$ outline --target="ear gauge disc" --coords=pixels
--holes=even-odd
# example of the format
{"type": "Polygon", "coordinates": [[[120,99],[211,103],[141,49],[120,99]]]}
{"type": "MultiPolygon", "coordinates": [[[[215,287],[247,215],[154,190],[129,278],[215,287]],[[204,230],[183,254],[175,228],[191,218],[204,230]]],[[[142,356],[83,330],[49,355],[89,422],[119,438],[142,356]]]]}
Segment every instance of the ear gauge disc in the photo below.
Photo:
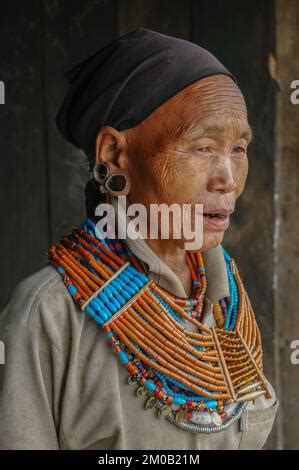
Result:
{"type": "Polygon", "coordinates": [[[109,169],[107,165],[105,163],[101,162],[101,163],[96,164],[93,169],[92,173],[95,180],[100,183],[104,183],[108,177],[109,175],[109,169]]]}
{"type": "Polygon", "coordinates": [[[128,180],[126,175],[122,173],[114,173],[109,176],[107,180],[105,185],[107,189],[111,191],[116,193],[124,191],[127,188],[128,184],[128,180]]]}

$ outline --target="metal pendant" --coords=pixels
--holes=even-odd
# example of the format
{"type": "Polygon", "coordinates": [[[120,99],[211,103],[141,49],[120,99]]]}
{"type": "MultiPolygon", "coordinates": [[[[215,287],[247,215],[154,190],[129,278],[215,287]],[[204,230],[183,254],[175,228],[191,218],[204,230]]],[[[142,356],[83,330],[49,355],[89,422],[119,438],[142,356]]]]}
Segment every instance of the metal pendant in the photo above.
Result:
{"type": "Polygon", "coordinates": [[[143,397],[147,392],[146,388],[142,386],[138,387],[138,388],[136,392],[137,397],[143,397]]]}
{"type": "Polygon", "coordinates": [[[178,410],[180,411],[177,411],[175,418],[175,420],[177,423],[186,419],[187,415],[187,414],[186,410],[182,409],[178,410]]]}
{"type": "Polygon", "coordinates": [[[255,382],[255,383],[245,386],[238,390],[237,391],[237,395],[243,395],[248,392],[255,391],[261,384],[262,386],[262,382],[255,382]]]}
{"type": "Polygon", "coordinates": [[[146,409],[150,409],[154,408],[159,399],[160,398],[154,397],[156,396],[151,396],[145,403],[145,407],[146,409]]]}
{"type": "Polygon", "coordinates": [[[129,385],[133,385],[136,384],[136,380],[133,376],[129,376],[127,380],[127,381],[129,385]]]}
{"type": "Polygon", "coordinates": [[[164,404],[158,411],[158,417],[161,418],[165,418],[169,416],[172,411],[171,406],[167,404],[164,404]]]}
{"type": "Polygon", "coordinates": [[[266,390],[258,390],[260,391],[256,391],[243,395],[239,395],[241,396],[236,399],[237,402],[250,401],[254,400],[259,397],[266,394],[266,390]]]}

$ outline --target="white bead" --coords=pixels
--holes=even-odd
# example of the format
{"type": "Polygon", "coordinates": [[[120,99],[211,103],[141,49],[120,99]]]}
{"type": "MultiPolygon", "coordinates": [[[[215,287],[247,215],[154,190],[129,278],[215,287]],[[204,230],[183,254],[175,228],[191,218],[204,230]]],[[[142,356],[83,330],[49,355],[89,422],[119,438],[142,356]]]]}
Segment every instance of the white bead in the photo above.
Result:
{"type": "Polygon", "coordinates": [[[190,419],[190,421],[196,424],[200,424],[205,425],[211,424],[212,420],[211,418],[211,414],[208,412],[192,412],[192,416],[190,419]]]}
{"type": "Polygon", "coordinates": [[[222,421],[221,417],[217,412],[213,412],[212,414],[211,412],[211,419],[214,425],[219,427],[220,426],[222,425],[222,421]]]}

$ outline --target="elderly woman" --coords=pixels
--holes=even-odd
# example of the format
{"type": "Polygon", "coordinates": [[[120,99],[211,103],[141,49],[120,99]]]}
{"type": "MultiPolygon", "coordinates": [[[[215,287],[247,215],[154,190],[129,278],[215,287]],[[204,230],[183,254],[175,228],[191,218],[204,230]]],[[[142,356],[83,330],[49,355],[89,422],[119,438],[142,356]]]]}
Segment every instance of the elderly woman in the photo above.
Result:
{"type": "Polygon", "coordinates": [[[214,56],[195,44],[142,28],[138,29],[112,42],[66,74],[71,85],[57,119],[58,127],[68,140],[85,151],[91,165],[91,179],[86,188],[88,219],[49,250],[49,264],[18,286],[2,316],[2,336],[6,344],[7,364],[2,368],[1,413],[1,448],[25,449],[262,449],[271,430],[278,405],[274,390],[263,374],[261,337],[250,302],[235,264],[221,244],[237,199],[243,191],[248,171],[247,149],[251,135],[244,98],[233,76],[214,56]],[[198,249],[186,249],[186,237],[162,236],[161,223],[157,228],[159,237],[134,237],[128,230],[124,239],[119,233],[131,219],[118,202],[121,195],[128,204],[142,204],[149,218],[151,204],[203,206],[202,243],[198,249]],[[99,210],[104,202],[112,204],[118,215],[116,223],[118,238],[110,237],[99,228],[104,216],[99,210]]]}

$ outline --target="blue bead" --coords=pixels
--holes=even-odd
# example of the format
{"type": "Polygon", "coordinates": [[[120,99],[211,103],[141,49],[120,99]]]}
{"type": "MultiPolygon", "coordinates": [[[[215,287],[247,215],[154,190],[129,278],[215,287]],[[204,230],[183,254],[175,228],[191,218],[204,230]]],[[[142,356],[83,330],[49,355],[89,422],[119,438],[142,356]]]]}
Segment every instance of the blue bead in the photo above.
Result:
{"type": "Polygon", "coordinates": [[[108,298],[111,299],[109,298],[113,297],[113,295],[110,288],[108,287],[110,286],[106,286],[103,290],[103,291],[108,298]]]}
{"type": "Polygon", "coordinates": [[[60,274],[64,274],[65,272],[65,271],[61,266],[57,266],[57,270],[60,274]]]}
{"type": "Polygon", "coordinates": [[[145,281],[141,280],[140,276],[141,272],[140,274],[133,266],[128,266],[126,269],[132,276],[134,283],[136,283],[140,288],[143,287],[144,283],[144,282],[145,281]]]}
{"type": "Polygon", "coordinates": [[[150,381],[145,381],[143,385],[146,388],[151,391],[153,391],[157,389],[157,386],[150,381]]]}
{"type": "Polygon", "coordinates": [[[130,300],[132,296],[133,295],[131,295],[126,291],[124,287],[123,286],[122,294],[126,301],[130,300]]]}
{"type": "Polygon", "coordinates": [[[216,408],[218,406],[218,402],[215,400],[209,400],[211,401],[207,401],[206,404],[206,408],[216,408]]]}
{"type": "Polygon", "coordinates": [[[108,319],[109,319],[111,318],[111,314],[110,310],[103,305],[101,308],[101,311],[105,314],[108,319]]]}
{"type": "Polygon", "coordinates": [[[117,291],[113,285],[112,282],[110,282],[109,287],[110,290],[113,295],[116,295],[117,293],[117,291]]]}
{"type": "Polygon", "coordinates": [[[68,285],[67,288],[71,295],[73,295],[77,293],[77,290],[74,285],[70,284],[72,285],[68,285]]]}
{"type": "Polygon", "coordinates": [[[140,286],[136,284],[134,280],[131,280],[130,283],[130,287],[134,289],[135,293],[139,291],[140,290],[140,286]]]}
{"type": "Polygon", "coordinates": [[[93,300],[98,304],[100,308],[105,308],[105,304],[96,296],[93,300]]]}
{"type": "Polygon", "coordinates": [[[122,289],[126,284],[122,279],[121,280],[119,276],[117,277],[117,281],[120,285],[122,289]]]}
{"type": "Polygon", "coordinates": [[[86,221],[89,226],[94,230],[95,230],[95,223],[89,218],[88,217],[87,221],[86,221]]]}
{"type": "Polygon", "coordinates": [[[112,296],[111,301],[115,306],[117,309],[117,310],[121,308],[121,305],[118,300],[114,297],[113,298],[112,296]]]}
{"type": "Polygon", "coordinates": [[[100,312],[101,310],[100,306],[97,303],[93,298],[89,303],[89,304],[93,309],[96,312],[100,312]]]}
{"type": "Polygon", "coordinates": [[[130,281],[130,277],[125,274],[125,271],[122,272],[117,276],[121,279],[126,283],[128,283],[130,281]]]}
{"type": "Polygon", "coordinates": [[[118,353],[118,358],[119,356],[120,360],[123,364],[127,364],[129,361],[129,359],[127,355],[124,351],[122,351],[118,353]]]}
{"type": "Polygon", "coordinates": [[[94,301],[94,298],[89,304],[96,313],[105,321],[106,321],[110,318],[109,317],[94,301]]]}
{"type": "Polygon", "coordinates": [[[85,311],[92,317],[96,320],[95,321],[101,325],[106,321],[104,320],[100,317],[101,316],[96,315],[92,308],[88,305],[84,310],[85,311]]]}
{"type": "Polygon", "coordinates": [[[121,283],[116,279],[114,279],[109,283],[118,290],[120,290],[122,287],[121,283]]]}
{"type": "Polygon", "coordinates": [[[115,296],[116,298],[119,302],[122,307],[126,302],[126,301],[122,295],[118,293],[116,293],[115,296]]]}
{"type": "Polygon", "coordinates": [[[103,291],[102,291],[98,294],[98,298],[100,298],[104,303],[105,304],[109,301],[108,297],[105,295],[103,291]]]}
{"type": "Polygon", "coordinates": [[[126,267],[126,270],[133,274],[133,275],[137,275],[138,273],[138,272],[135,268],[134,266],[130,265],[126,267]]]}
{"type": "Polygon", "coordinates": [[[110,301],[106,303],[106,307],[113,313],[115,313],[117,310],[116,306],[111,302],[110,301]]]}
{"type": "Polygon", "coordinates": [[[144,283],[137,277],[139,276],[135,276],[134,279],[134,283],[137,284],[138,288],[142,288],[144,285],[144,283]]]}
{"type": "Polygon", "coordinates": [[[179,396],[175,397],[173,400],[173,404],[181,405],[185,405],[186,403],[186,399],[183,398],[179,396]]]}
{"type": "Polygon", "coordinates": [[[128,285],[127,284],[124,288],[125,291],[131,294],[131,296],[135,295],[136,292],[135,289],[132,288],[128,285]]]}
{"type": "Polygon", "coordinates": [[[144,284],[148,282],[149,280],[149,279],[145,274],[138,272],[138,276],[141,280],[142,282],[143,280],[144,284]]]}

